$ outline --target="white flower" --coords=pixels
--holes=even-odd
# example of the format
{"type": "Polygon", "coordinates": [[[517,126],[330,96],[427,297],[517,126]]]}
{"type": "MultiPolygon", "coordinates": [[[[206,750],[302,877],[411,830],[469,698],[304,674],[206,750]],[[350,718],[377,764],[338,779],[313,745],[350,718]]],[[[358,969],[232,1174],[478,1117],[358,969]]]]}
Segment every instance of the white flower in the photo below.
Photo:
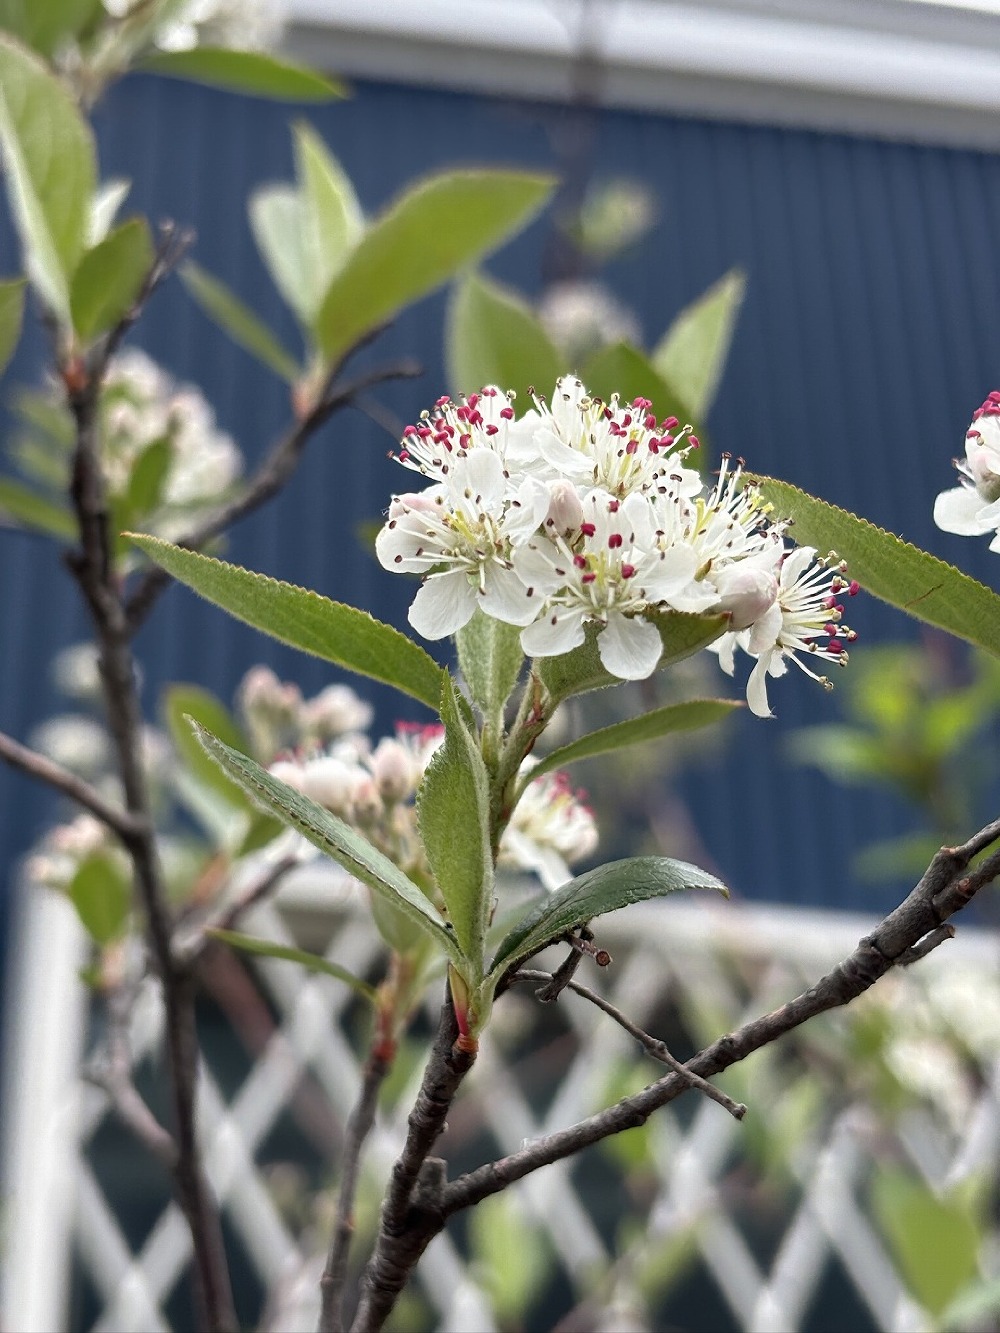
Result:
{"type": "Polygon", "coordinates": [[[758,659],[748,681],[747,696],[751,710],[759,717],[772,717],[766,693],[767,676],[780,677],[786,673],[788,659],[815,680],[830,688],[829,680],[810,669],[798,655],[804,653],[837,665],[846,665],[848,658],[843,643],[853,641],[856,634],[841,623],[844,607],[836,599],[841,594],[855,595],[858,585],[843,578],[844,567],[838,564],[831,574],[826,561],[815,561],[816,549],[802,546],[784,556],[778,578],[777,595],[758,620],[743,628],[728,632],[713,646],[726,673],[734,673],[734,650],[737,646],[758,659]]]}
{"type": "Polygon", "coordinates": [[[1000,392],[994,390],[975,413],[965,440],[965,460],[953,460],[960,475],[960,486],[938,494],[934,507],[934,521],[942,530],[960,535],[981,535],[991,531],[996,532],[989,549],[1000,553],[1000,392]]]}
{"type": "Polygon", "coordinates": [[[641,342],[641,329],[633,312],[619,302],[605,285],[596,282],[575,280],[557,283],[547,290],[538,308],[538,317],[569,363],[580,363],[601,346],[621,341],[641,342]]]}
{"type": "Polygon", "coordinates": [[[695,583],[697,556],[689,546],[677,546],[665,551],[656,546],[655,512],[649,498],[634,492],[621,501],[602,491],[591,491],[582,502],[584,521],[572,547],[564,538],[541,537],[514,551],[514,567],[531,595],[544,600],[542,615],[521,633],[522,648],[530,656],[552,656],[566,653],[584,642],[586,623],[595,621],[604,626],[597,645],[606,670],[623,679],[645,679],[655,668],[663,649],[658,629],[640,614],[664,602],[685,609],[702,609],[715,598],[711,591],[703,601],[695,583]]]}
{"type": "Polygon", "coordinates": [[[444,480],[424,492],[396,497],[376,542],[376,553],[384,568],[427,575],[409,611],[410,624],[426,639],[439,639],[455,633],[470,621],[478,605],[491,617],[513,624],[526,625],[536,614],[509,559],[515,542],[537,529],[550,507],[547,487],[528,477],[515,488],[505,472],[500,456],[487,447],[464,450],[442,466],[444,480]]]}
{"type": "MultiPolygon", "coordinates": [[[[500,863],[535,872],[548,890],[556,890],[571,877],[570,865],[591,855],[597,847],[598,836],[592,813],[585,802],[584,793],[573,790],[566,773],[557,772],[544,775],[527,784],[500,842],[500,863]]],[[[539,761],[529,758],[522,766],[522,774],[530,771],[539,761]]]]}
{"type": "Polygon", "coordinates": [[[836,594],[850,585],[839,574],[807,573],[815,554],[789,556],[785,521],[773,519],[754,485],[742,485],[742,466],[726,456],[711,488],[686,462],[698,439],[672,416],[658,423],[648,400],[636,397],[630,405],[593,398],[576,376],[559,379],[550,406],[540,395],[519,419],[510,396],[492,386],[456,404],[445,398],[404,433],[400,462],[432,481],[427,490],[395,496],[375,546],[383,567],[423,576],[408,618],[422,636],[436,640],[462,629],[478,607],[494,618],[522,628],[521,647],[530,657],[562,656],[580,646],[592,626],[603,666],[620,679],[645,679],[655,670],[663,652],[658,619],[664,613],[727,614],[730,626],[714,647],[731,673],[736,646],[758,659],[748,687],[752,709],[767,717],[766,677],[784,674],[788,657],[813,676],[796,654],[807,651],[846,662],[841,642],[854,637],[840,625],[836,594]]]}

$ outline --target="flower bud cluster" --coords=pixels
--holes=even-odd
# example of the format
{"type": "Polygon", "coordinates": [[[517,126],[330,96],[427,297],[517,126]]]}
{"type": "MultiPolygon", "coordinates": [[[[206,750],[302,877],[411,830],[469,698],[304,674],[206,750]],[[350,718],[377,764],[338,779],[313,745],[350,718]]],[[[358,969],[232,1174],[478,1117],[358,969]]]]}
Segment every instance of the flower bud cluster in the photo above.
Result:
{"type": "MultiPolygon", "coordinates": [[[[380,738],[375,745],[363,730],[345,734],[325,747],[304,748],[276,759],[269,768],[275,776],[356,828],[409,876],[430,886],[432,879],[419,833],[416,802],[429,762],[445,738],[442,726],[398,723],[394,736],[380,738]]],[[[582,792],[574,792],[564,774],[554,772],[529,782],[502,837],[499,860],[504,865],[536,873],[546,888],[555,889],[571,877],[570,865],[591,855],[597,844],[596,826],[582,792]]],[[[525,765],[526,772],[536,761],[528,760],[525,765]]],[[[305,856],[313,853],[302,846],[305,856]]]]}
{"type": "Polygon", "coordinates": [[[125,496],[138,463],[152,447],[166,443],[169,452],[159,496],[150,523],[163,536],[175,535],[186,526],[190,513],[216,503],[242,474],[242,456],[231,437],[217,429],[212,409],[201,393],[192,386],[176,384],[155,362],[136,348],[121,353],[110,362],[101,397],[102,460],[107,484],[113,496],[125,496]]]}
{"type": "Polygon", "coordinates": [[[747,689],[752,711],[769,716],[765,678],[784,674],[789,660],[825,683],[802,659],[844,664],[853,633],[843,625],[841,595],[858,591],[835,560],[817,561],[814,548],[789,548],[783,521],[774,521],[754,485],[741,485],[741,466],[726,458],[713,485],[707,487],[688,459],[700,442],[675,416],[659,421],[643,397],[628,404],[591,397],[577,378],[560,379],[550,406],[535,394],[532,408],[517,418],[511,396],[492,386],[457,403],[444,398],[404,433],[399,461],[432,482],[426,489],[394,496],[375,548],[384,568],[423,576],[408,618],[420,635],[435,640],[456,633],[479,610],[521,629],[521,646],[529,657],[560,656],[583,644],[588,625],[598,628],[598,648],[605,670],[622,679],[645,679],[655,670],[663,649],[656,618],[669,611],[729,616],[729,627],[714,646],[724,667],[731,671],[736,647],[757,659],[747,689]]]}
{"type": "Polygon", "coordinates": [[[311,752],[328,745],[339,738],[366,731],[374,716],[372,708],[348,686],[339,684],[330,685],[313,697],[305,699],[295,683],[281,681],[270,668],[259,664],[246,673],[237,690],[237,708],[248,734],[254,755],[262,762],[269,763],[282,751],[291,750],[311,752]]]}

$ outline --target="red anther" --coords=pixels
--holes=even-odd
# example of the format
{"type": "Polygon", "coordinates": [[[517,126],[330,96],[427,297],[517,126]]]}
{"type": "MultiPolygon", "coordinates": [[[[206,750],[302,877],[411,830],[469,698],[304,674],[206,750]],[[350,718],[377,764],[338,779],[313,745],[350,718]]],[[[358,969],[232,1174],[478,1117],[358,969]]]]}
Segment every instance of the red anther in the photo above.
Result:
{"type": "Polygon", "coordinates": [[[633,438],[628,443],[625,450],[626,454],[633,455],[638,451],[638,441],[633,438]]]}
{"type": "Polygon", "coordinates": [[[835,638],[838,632],[838,626],[834,623],[831,622],[824,625],[824,632],[835,638]]]}
{"type": "Polygon", "coordinates": [[[475,409],[480,398],[480,394],[475,393],[468,395],[466,401],[470,409],[475,409]]]}
{"type": "Polygon", "coordinates": [[[492,436],[498,433],[499,429],[495,424],[488,424],[486,427],[486,432],[488,436],[492,436]]]}
{"type": "Polygon", "coordinates": [[[646,409],[652,406],[651,400],[641,397],[636,397],[631,404],[634,408],[641,409],[646,409]]]}
{"type": "Polygon", "coordinates": [[[581,582],[584,584],[589,584],[595,581],[597,575],[593,573],[587,573],[582,576],[581,582]]]}
{"type": "Polygon", "coordinates": [[[422,439],[427,439],[433,435],[431,428],[425,426],[425,427],[418,428],[417,433],[422,439]]]}
{"type": "Polygon", "coordinates": [[[633,577],[636,573],[636,568],[634,565],[627,563],[623,563],[621,567],[621,573],[623,578],[628,579],[633,577]]]}
{"type": "Polygon", "coordinates": [[[573,556],[573,562],[575,567],[583,569],[587,569],[587,559],[583,556],[578,554],[573,556]]]}
{"type": "Polygon", "coordinates": [[[679,419],[675,416],[669,416],[663,420],[661,429],[666,430],[672,430],[680,424],[679,419]]]}
{"type": "Polygon", "coordinates": [[[822,605],[824,609],[830,610],[834,608],[836,604],[836,600],[834,596],[830,595],[823,599],[822,605]]]}
{"type": "Polygon", "coordinates": [[[403,432],[403,436],[414,435],[418,433],[416,428],[413,424],[409,424],[404,428],[403,432]]]}
{"type": "Polygon", "coordinates": [[[648,442],[649,451],[655,454],[659,453],[659,448],[661,441],[655,437],[651,437],[648,442]]]}
{"type": "Polygon", "coordinates": [[[509,406],[500,410],[500,417],[508,421],[514,418],[514,410],[509,406]]]}
{"type": "Polygon", "coordinates": [[[585,522],[580,524],[580,530],[583,535],[587,537],[594,537],[596,530],[595,524],[589,522],[585,522]]]}
{"type": "Polygon", "coordinates": [[[691,434],[688,438],[691,447],[695,449],[700,448],[700,442],[699,438],[695,434],[691,434]]]}
{"type": "Polygon", "coordinates": [[[608,545],[609,549],[616,549],[621,547],[623,543],[623,538],[621,534],[617,533],[611,533],[608,538],[608,545]]]}
{"type": "Polygon", "coordinates": [[[411,456],[407,450],[403,449],[399,451],[398,457],[401,462],[405,462],[409,460],[411,456]]]}
{"type": "Polygon", "coordinates": [[[660,444],[668,448],[673,446],[675,442],[675,437],[669,433],[661,437],[660,444]]]}
{"type": "Polygon", "coordinates": [[[654,415],[647,413],[644,420],[644,428],[650,431],[655,431],[657,426],[657,422],[654,415]]]}
{"type": "Polygon", "coordinates": [[[459,437],[459,443],[462,448],[467,448],[471,443],[471,434],[465,433],[459,437]]]}
{"type": "Polygon", "coordinates": [[[608,504],[608,512],[613,513],[617,513],[620,507],[620,502],[616,499],[611,499],[608,504]]]}
{"type": "Polygon", "coordinates": [[[989,393],[987,397],[987,401],[998,404],[1000,404],[1000,391],[994,390],[989,393]]]}
{"type": "Polygon", "coordinates": [[[446,406],[450,403],[450,399],[446,394],[437,400],[434,405],[439,408],[446,406]]]}
{"type": "Polygon", "coordinates": [[[848,595],[854,597],[860,590],[860,585],[856,580],[852,580],[848,588],[848,595]]]}
{"type": "Polygon", "coordinates": [[[627,428],[632,425],[633,418],[631,414],[626,412],[623,417],[622,422],[623,426],[627,428]]]}

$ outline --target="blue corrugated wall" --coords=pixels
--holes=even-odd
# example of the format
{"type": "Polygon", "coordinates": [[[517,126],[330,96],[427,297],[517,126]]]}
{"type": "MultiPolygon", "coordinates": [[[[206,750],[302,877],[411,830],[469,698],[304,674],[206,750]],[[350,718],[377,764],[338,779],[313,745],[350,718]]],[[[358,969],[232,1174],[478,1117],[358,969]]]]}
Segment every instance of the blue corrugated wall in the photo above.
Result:
{"type": "MultiPolygon", "coordinates": [[[[594,170],[645,179],[660,203],[655,232],[607,273],[618,293],[639,311],[651,342],[678,309],[734,264],[747,270],[750,288],[712,425],[713,443],[871,518],[990,581],[1000,582],[1000,564],[981,544],[944,536],[931,526],[932,497],[952,481],[949,458],[959,451],[971,410],[1000,379],[1000,157],[801,131],[608,111],[597,118],[594,170]]],[[[726,761],[682,779],[699,829],[726,878],[744,897],[855,908],[883,905],[892,895],[854,884],[844,868],[851,847],[906,826],[890,803],[833,789],[813,773],[785,768],[780,752],[786,727],[835,716],[830,697],[795,672],[772,690],[779,724],[740,719],[726,761]]],[[[288,109],[149,77],[134,77],[113,91],[98,117],[104,173],[134,177],[133,206],[198,229],[197,260],[231,284],[290,340],[295,335],[252,247],[243,202],[254,184],[291,175],[288,109]]],[[[311,444],[308,462],[281,500],[239,527],[229,548],[235,560],[364,606],[402,625],[411,585],[383,573],[354,540],[355,524],[381,511],[401,475],[384,456],[391,442],[364,417],[341,415],[311,444]]],[[[416,174],[451,164],[484,162],[549,167],[567,111],[428,89],[359,84],[351,101],[310,112],[373,212],[416,174]]],[[[4,533],[0,586],[0,727],[22,739],[56,702],[43,673],[52,649],[79,636],[82,622],[57,557],[33,537],[4,533]]],[[[283,389],[217,332],[174,283],[158,296],[135,339],[178,376],[201,384],[215,404],[222,422],[256,458],[287,418],[283,389]]],[[[251,660],[266,660],[313,691],[329,679],[322,664],[284,651],[178,589],[169,591],[139,641],[149,703],[168,678],[198,680],[228,696],[251,660]]],[[[381,397],[406,420],[442,391],[442,296],[408,312],[358,364],[416,352],[428,371],[421,381],[388,387],[381,397]]],[[[8,870],[45,823],[47,799],[21,777],[1,771],[0,864],[8,870]]],[[[543,219],[489,263],[495,276],[530,291],[538,288],[547,224],[543,219]]],[[[850,611],[863,639],[915,634],[904,618],[858,599],[850,611]]],[[[32,379],[43,347],[36,333],[22,347],[6,384],[32,379]]],[[[4,223],[2,268],[15,269],[13,241],[4,223]]]]}

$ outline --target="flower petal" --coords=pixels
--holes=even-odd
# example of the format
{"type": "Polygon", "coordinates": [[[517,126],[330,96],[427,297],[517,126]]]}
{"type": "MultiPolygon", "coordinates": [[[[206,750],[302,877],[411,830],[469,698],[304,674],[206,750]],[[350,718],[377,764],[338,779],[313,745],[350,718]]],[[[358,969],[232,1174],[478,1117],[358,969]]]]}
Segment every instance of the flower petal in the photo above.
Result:
{"type": "Polygon", "coordinates": [[[533,657],[558,656],[571,651],[584,642],[583,613],[577,608],[559,610],[543,617],[524,629],[521,636],[521,646],[526,655],[533,657]]]}
{"type": "Polygon", "coordinates": [[[537,617],[542,604],[542,597],[536,593],[530,594],[515,571],[497,562],[485,564],[483,571],[484,590],[479,599],[479,604],[484,613],[496,619],[512,625],[527,626],[537,617]]]}
{"type": "Polygon", "coordinates": [[[657,628],[640,617],[631,618],[612,612],[605,627],[598,637],[598,648],[602,663],[610,673],[622,679],[639,680],[648,678],[655,669],[662,652],[662,641],[657,628]]]}
{"type": "Polygon", "coordinates": [[[438,640],[454,633],[468,623],[476,608],[476,595],[465,570],[454,570],[429,576],[418,591],[408,613],[409,622],[421,636],[430,640],[438,640]]]}

